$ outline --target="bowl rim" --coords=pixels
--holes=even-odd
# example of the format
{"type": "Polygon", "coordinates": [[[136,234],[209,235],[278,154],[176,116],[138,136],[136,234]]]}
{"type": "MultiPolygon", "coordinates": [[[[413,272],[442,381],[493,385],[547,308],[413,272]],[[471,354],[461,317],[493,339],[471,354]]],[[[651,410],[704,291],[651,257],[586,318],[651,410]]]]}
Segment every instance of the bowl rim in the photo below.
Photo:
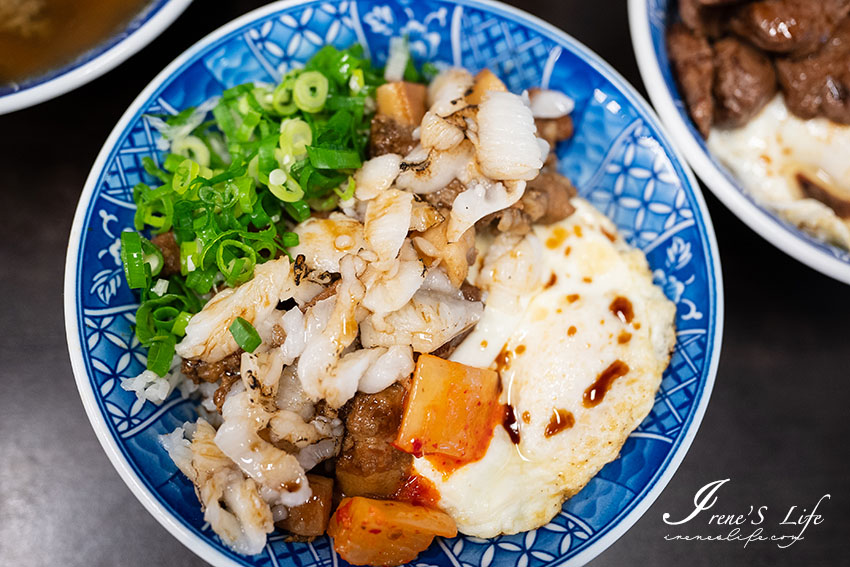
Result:
{"type": "MultiPolygon", "coordinates": [[[[114,468],[146,510],[174,537],[202,559],[217,567],[242,567],[239,563],[190,530],[184,523],[165,509],[160,501],[141,481],[109,431],[105,416],[99,409],[83,357],[83,339],[78,321],[76,297],[78,259],[84,222],[100,176],[116,144],[153,93],[185,64],[215,41],[265,16],[301,5],[315,3],[321,0],[279,0],[253,10],[223,25],[192,45],[164,68],[136,97],[118,121],[97,156],[82,191],[73,220],[67,249],[64,279],[64,311],[67,341],[75,380],[84,408],[97,437],[114,468]]],[[[569,34],[533,15],[496,0],[441,0],[448,3],[499,12],[521,22],[537,26],[566,44],[589,65],[610,81],[627,100],[642,112],[643,116],[660,135],[669,156],[682,172],[681,177],[689,183],[702,229],[700,233],[705,242],[708,293],[713,295],[707,329],[709,356],[702,393],[695,405],[685,432],[667,459],[666,465],[642,499],[618,515],[597,541],[571,558],[556,558],[550,565],[580,566],[585,564],[611,546],[642,517],[670,481],[687,453],[698,431],[714,386],[722,344],[724,320],[724,293],[718,246],[709,212],[698,184],[688,165],[648,103],[621,75],[599,56],[569,34]]]]}
{"type": "Polygon", "coordinates": [[[674,142],[685,156],[689,164],[715,196],[740,220],[765,240],[791,257],[815,270],[844,283],[850,284],[850,263],[840,260],[806,240],[802,235],[802,229],[787,227],[778,217],[759,206],[745,194],[743,190],[718,168],[708,153],[696,140],[693,133],[675,105],[673,97],[662,75],[661,66],[651,40],[648,0],[628,0],[629,24],[634,52],[643,82],[655,109],[674,142]]]}
{"type": "MultiPolygon", "coordinates": [[[[124,38],[98,52],[98,46],[93,47],[76,61],[69,62],[55,71],[55,75],[5,95],[0,95],[0,115],[30,107],[62,95],[75,89],[101,76],[119,65],[146,46],[157,37],[177,19],[194,0],[162,0],[148,5],[151,11],[144,23],[124,38]]],[[[108,43],[112,39],[126,31],[126,25],[104,41],[108,43]]]]}

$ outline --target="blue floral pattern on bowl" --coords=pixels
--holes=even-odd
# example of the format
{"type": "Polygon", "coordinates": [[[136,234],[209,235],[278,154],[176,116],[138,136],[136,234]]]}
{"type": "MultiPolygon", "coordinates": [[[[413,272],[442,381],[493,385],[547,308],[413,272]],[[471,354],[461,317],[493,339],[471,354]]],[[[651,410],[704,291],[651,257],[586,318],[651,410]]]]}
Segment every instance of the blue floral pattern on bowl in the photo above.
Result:
{"type": "Polygon", "coordinates": [[[710,153],[703,137],[697,130],[690,118],[684,101],[679,92],[668,57],[666,43],[666,29],[669,23],[678,19],[677,2],[669,0],[647,0],[646,5],[650,30],[650,37],[655,56],[658,62],[665,85],[672,98],[678,113],[702,151],[729,183],[745,196],[752,206],[769,216],[771,220],[794,237],[802,240],[815,249],[843,263],[850,269],[850,251],[831,245],[800,229],[753,199],[748,192],[742,189],[739,182],[728,170],[725,166],[710,153]]]}
{"type": "Polygon", "coordinates": [[[678,341],[652,411],[623,447],[619,458],[604,468],[550,523],[535,531],[488,540],[466,537],[438,541],[414,563],[418,566],[474,567],[582,564],[604,549],[641,515],[672,475],[694,435],[711,390],[720,344],[722,301],[719,266],[710,221],[696,186],[660,131],[655,118],[630,87],[593,54],[561,32],[525,14],[499,4],[469,0],[431,0],[409,1],[366,0],[272,5],[226,31],[215,34],[173,65],[126,114],[99,158],[80,203],[70,245],[66,278],[69,343],[81,394],[102,442],[134,492],[200,542],[207,559],[222,565],[333,567],[346,563],[337,557],[325,537],[310,543],[289,543],[277,532],[271,536],[264,553],[248,558],[229,552],[204,522],[191,483],[178,472],[156,438],[195,416],[193,402],[174,395],[161,406],[138,402],[133,394],[120,389],[120,378],[137,375],[144,367],[144,354],[132,332],[136,300],[123,279],[118,253],[118,234],[133,224],[132,186],[150,181],[140,164],[145,156],[161,161],[156,134],[142,115],[150,113],[174,113],[244,81],[272,81],[305,61],[326,42],[341,47],[359,41],[381,65],[391,36],[406,33],[416,58],[479,69],[486,66],[495,71],[515,91],[542,84],[563,91],[575,100],[575,136],[558,148],[563,173],[571,178],[582,195],[615,221],[629,242],[645,251],[657,282],[678,305],[678,341]]]}

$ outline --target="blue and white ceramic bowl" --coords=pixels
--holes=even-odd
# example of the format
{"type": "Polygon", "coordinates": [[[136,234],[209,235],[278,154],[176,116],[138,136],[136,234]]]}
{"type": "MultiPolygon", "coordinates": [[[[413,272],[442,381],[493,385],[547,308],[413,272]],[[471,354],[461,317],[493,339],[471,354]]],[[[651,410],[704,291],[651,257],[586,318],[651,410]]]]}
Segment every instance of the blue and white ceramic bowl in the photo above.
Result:
{"type": "Polygon", "coordinates": [[[753,200],[734,177],[709,151],[702,137],[693,125],[675,81],[667,53],[665,37],[667,26],[678,17],[676,0],[629,0],[630,31],[640,71],[651,100],[677,146],[706,185],[736,216],[769,242],[797,260],[833,278],[850,284],[850,251],[828,244],[805,232],[753,200]]]}
{"type": "Polygon", "coordinates": [[[151,0],[130,22],[115,34],[67,64],[44,74],[10,85],[0,85],[0,115],[34,105],[64,94],[97,78],[123,62],[144,47],[165,30],[188,6],[192,0],[151,0]]]}
{"type": "Polygon", "coordinates": [[[156,438],[195,416],[194,403],[175,395],[160,407],[142,403],[119,387],[119,380],[141,372],[145,355],[131,331],[136,300],[124,281],[118,254],[119,232],[131,226],[133,214],[132,186],[145,179],[141,157],[159,158],[155,133],[142,116],[146,113],[175,113],[239,83],[256,80],[273,81],[288,69],[302,63],[327,42],[342,47],[360,41],[380,64],[385,58],[390,37],[405,34],[416,57],[477,69],[489,66],[515,91],[540,84],[564,91],[576,101],[574,137],[558,149],[563,170],[588,199],[613,219],[631,243],[645,251],[657,281],[677,305],[678,342],[652,411],[623,447],[620,458],[605,467],[549,524],[533,532],[487,540],[465,537],[438,541],[416,561],[416,565],[455,567],[518,567],[583,564],[609,546],[643,514],[671,478],[694,437],[712,389],[720,349],[723,311],[721,275],[712,225],[696,183],[646,104],[620,76],[578,42],[546,23],[505,5],[482,0],[371,0],[328,2],[319,0],[271,4],[241,18],[210,35],[172,63],[137,98],[114,129],[96,161],[81,198],[70,237],[65,278],[66,320],[69,347],[79,391],[96,433],[116,469],[146,508],[177,538],[207,561],[215,565],[329,567],[343,564],[324,537],[309,544],[285,542],[281,535],[273,533],[263,554],[246,558],[228,551],[205,524],[192,485],[176,469],[156,438]]]}

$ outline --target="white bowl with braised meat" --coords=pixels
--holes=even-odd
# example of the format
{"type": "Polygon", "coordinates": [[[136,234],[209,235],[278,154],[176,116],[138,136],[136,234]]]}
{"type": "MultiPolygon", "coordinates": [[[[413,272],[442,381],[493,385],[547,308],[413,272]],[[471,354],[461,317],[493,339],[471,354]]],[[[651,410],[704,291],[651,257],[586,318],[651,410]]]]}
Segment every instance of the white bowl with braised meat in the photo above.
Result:
{"type": "Polygon", "coordinates": [[[820,2],[801,0],[629,0],[629,12],[633,42],[642,77],[655,108],[698,175],[724,204],[761,236],[796,259],[829,276],[850,284],[850,2],[839,0],[820,2]]]}

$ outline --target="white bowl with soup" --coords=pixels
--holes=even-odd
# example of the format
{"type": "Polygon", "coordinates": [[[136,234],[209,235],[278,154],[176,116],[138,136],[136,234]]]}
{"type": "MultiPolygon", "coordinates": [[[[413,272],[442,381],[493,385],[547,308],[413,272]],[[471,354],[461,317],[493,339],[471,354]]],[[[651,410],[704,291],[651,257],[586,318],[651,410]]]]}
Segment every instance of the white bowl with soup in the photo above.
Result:
{"type": "Polygon", "coordinates": [[[117,66],[153,40],[185,10],[192,0],[0,0],[0,114],[32,106],[68,92],[100,76],[117,66]]]}
{"type": "Polygon", "coordinates": [[[629,0],[630,26],[636,57],[649,96],[670,134],[702,181],[736,216],[773,245],[799,261],[828,276],[850,284],[850,122],[845,85],[850,28],[850,7],[845,3],[800,3],[783,5],[770,26],[762,9],[769,4],[755,0],[629,0]],[[701,63],[715,69],[709,97],[702,101],[712,104],[714,119],[703,120],[710,112],[701,113],[698,83],[701,63]],[[763,71],[768,74],[773,91],[752,92],[753,83],[763,71]],[[690,36],[691,43],[671,49],[670,34],[690,36]],[[691,97],[682,85],[682,69],[691,76],[691,97]],[[675,68],[678,54],[681,69],[675,68]],[[693,55],[688,61],[681,53],[693,55]]]}

